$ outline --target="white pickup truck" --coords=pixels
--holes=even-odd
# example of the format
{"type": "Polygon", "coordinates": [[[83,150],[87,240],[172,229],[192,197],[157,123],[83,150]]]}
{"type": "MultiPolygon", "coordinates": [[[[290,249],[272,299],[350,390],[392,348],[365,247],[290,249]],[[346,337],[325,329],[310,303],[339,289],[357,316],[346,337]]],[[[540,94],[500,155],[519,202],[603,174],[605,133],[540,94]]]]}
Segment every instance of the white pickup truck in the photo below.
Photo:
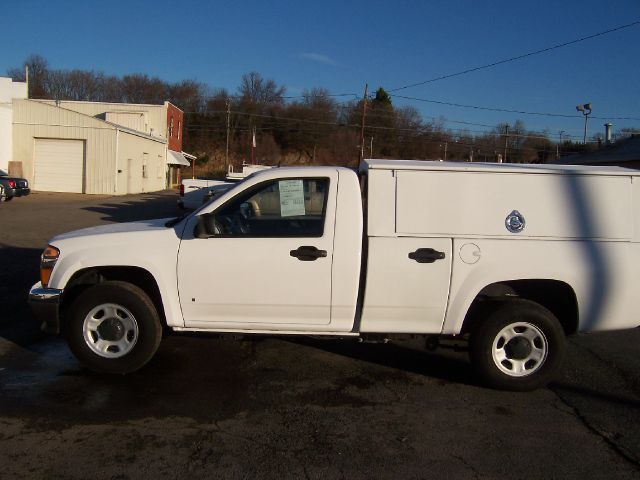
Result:
{"type": "Polygon", "coordinates": [[[412,161],[366,160],[359,173],[340,167],[276,168],[257,173],[185,217],[102,226],[55,236],[42,255],[41,280],[30,292],[30,304],[49,330],[65,333],[72,351],[88,368],[101,372],[120,373],[135,371],[149,361],[160,344],[162,330],[301,335],[387,339],[411,335],[467,341],[472,364],[488,386],[526,391],[545,385],[558,370],[564,356],[565,336],[582,331],[623,329],[639,326],[640,296],[634,291],[640,280],[640,172],[616,168],[448,163],[412,161]]]}

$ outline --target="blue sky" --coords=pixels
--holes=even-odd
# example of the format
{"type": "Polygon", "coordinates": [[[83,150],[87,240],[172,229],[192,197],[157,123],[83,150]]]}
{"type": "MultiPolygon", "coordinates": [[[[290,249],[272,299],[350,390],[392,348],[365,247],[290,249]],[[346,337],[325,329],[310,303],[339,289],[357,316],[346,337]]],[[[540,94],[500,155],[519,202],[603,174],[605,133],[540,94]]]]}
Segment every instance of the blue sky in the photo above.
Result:
{"type": "MultiPolygon", "coordinates": [[[[101,70],[116,75],[139,72],[174,82],[187,78],[235,91],[243,73],[255,70],[287,87],[287,95],[298,95],[304,88],[325,87],[333,93],[362,93],[366,81],[372,90],[380,86],[389,90],[586,36],[640,19],[639,0],[574,0],[533,2],[452,0],[444,1],[253,1],[79,1],[40,1],[24,0],[5,3],[0,21],[0,74],[21,63],[31,52],[45,56],[52,68],[101,70]]],[[[453,103],[527,111],[574,115],[577,103],[593,102],[593,117],[640,117],[640,58],[640,24],[621,31],[511,63],[397,92],[406,96],[453,103]]],[[[582,137],[583,118],[558,118],[468,109],[394,98],[395,105],[414,105],[428,120],[432,117],[490,125],[522,119],[530,130],[548,129],[556,138],[559,130],[582,137]]],[[[627,126],[640,127],[640,120],[611,120],[615,129],[627,126]]],[[[590,133],[603,130],[604,119],[590,119],[590,133]]],[[[460,128],[465,125],[451,122],[446,127],[460,128]]],[[[485,129],[479,126],[468,126],[472,131],[485,129]]]]}

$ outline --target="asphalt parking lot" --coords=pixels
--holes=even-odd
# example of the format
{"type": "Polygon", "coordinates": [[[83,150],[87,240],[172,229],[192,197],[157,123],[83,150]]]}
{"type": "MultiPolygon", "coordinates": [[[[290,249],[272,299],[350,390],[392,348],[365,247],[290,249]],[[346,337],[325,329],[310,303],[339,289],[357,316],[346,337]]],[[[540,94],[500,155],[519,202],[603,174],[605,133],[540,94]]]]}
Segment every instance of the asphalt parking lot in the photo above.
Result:
{"type": "Polygon", "coordinates": [[[311,339],[258,337],[240,340],[210,336],[173,335],[164,339],[156,356],[143,370],[126,376],[101,376],[85,370],[74,359],[61,339],[40,334],[26,304],[27,289],[37,281],[39,256],[48,239],[56,233],[99,224],[179,215],[174,192],[118,197],[38,193],[0,205],[0,478],[132,479],[137,478],[431,478],[608,478],[640,478],[640,329],[571,338],[563,376],[549,388],[530,393],[503,392],[486,389],[476,382],[464,353],[445,350],[427,352],[412,345],[381,345],[311,339]]]}

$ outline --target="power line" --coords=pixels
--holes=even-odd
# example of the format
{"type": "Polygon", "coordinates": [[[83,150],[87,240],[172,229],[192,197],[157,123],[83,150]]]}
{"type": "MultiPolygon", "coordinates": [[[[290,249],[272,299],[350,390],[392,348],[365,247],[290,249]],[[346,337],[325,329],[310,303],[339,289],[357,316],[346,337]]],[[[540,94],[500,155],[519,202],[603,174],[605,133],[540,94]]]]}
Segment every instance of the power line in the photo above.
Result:
{"type": "MultiPolygon", "coordinates": [[[[269,119],[295,123],[300,123],[354,128],[360,125],[356,123],[352,123],[336,121],[330,121],[314,119],[306,119],[294,117],[288,117],[276,115],[261,114],[237,111],[229,111],[235,115],[269,119]]],[[[404,131],[415,131],[425,133],[437,133],[441,132],[429,125],[420,125],[413,128],[405,128],[389,126],[383,126],[367,125],[366,129],[404,131]]],[[[514,134],[510,135],[528,138],[534,138],[549,139],[549,135],[537,132],[531,132],[529,133],[514,134]]],[[[446,131],[455,131],[479,133],[486,135],[503,135],[498,132],[463,129],[447,128],[446,131]]],[[[497,125],[482,124],[453,120],[442,119],[444,123],[449,122],[488,127],[494,129],[497,125]]],[[[212,125],[205,123],[197,123],[189,122],[188,128],[209,127],[212,125]]],[[[221,114],[226,112],[221,110],[208,112],[211,114],[221,114]]],[[[565,134],[566,138],[573,137],[578,138],[574,135],[565,134]]],[[[285,127],[289,124],[275,124],[279,126],[285,127]]],[[[240,129],[236,126],[236,131],[240,129]]]]}
{"type": "MultiPolygon", "coordinates": [[[[353,127],[360,125],[355,123],[349,123],[345,118],[345,121],[331,121],[323,119],[311,118],[302,118],[269,114],[262,114],[239,111],[229,111],[230,114],[241,116],[245,116],[292,122],[316,124],[317,125],[331,125],[353,127]]],[[[484,127],[492,129],[496,128],[497,124],[480,123],[470,122],[425,115],[424,117],[432,119],[437,122],[458,124],[484,127]]],[[[520,134],[519,136],[535,138],[549,138],[552,134],[546,134],[542,132],[530,131],[526,134],[520,134]]],[[[226,114],[226,110],[210,110],[206,114],[198,113],[203,117],[211,117],[214,115],[219,115],[226,114]]],[[[471,130],[464,128],[458,129],[449,127],[447,130],[461,131],[467,131],[485,134],[495,134],[494,132],[488,131],[471,130]]],[[[370,116],[393,119],[398,118],[392,114],[369,112],[370,116]]],[[[415,128],[419,130],[431,129],[430,125],[421,124],[415,128]]],[[[571,138],[581,138],[581,135],[572,135],[567,133],[564,137],[571,138]]],[[[378,129],[385,128],[391,130],[398,130],[398,127],[383,127],[377,126],[378,129]]],[[[190,123],[190,125],[208,125],[206,124],[190,123]]],[[[368,125],[367,128],[374,128],[374,126],[368,125]]],[[[199,112],[184,112],[187,113],[197,113],[199,112]]],[[[421,115],[420,121],[423,116],[421,115]]]]}
{"type": "Polygon", "coordinates": [[[547,52],[591,39],[609,34],[617,31],[635,26],[640,24],[640,19],[629,24],[623,25],[601,32],[583,37],[577,39],[519,55],[480,66],[466,69],[462,71],[433,78],[389,90],[388,92],[394,92],[446,79],[466,74],[500,65],[547,52]]]}
{"type": "MultiPolygon", "coordinates": [[[[426,114],[416,113],[420,116],[420,120],[427,119],[432,119],[432,121],[440,123],[451,123],[474,126],[484,127],[492,129],[495,129],[497,125],[495,124],[481,123],[452,119],[441,116],[425,115],[426,114]]],[[[394,113],[385,113],[369,110],[367,114],[370,117],[374,117],[384,119],[397,119],[398,115],[394,113]]],[[[566,137],[582,138],[582,135],[573,135],[567,134],[566,137]]],[[[487,133],[486,131],[470,130],[469,131],[474,132],[487,133]]],[[[468,129],[454,129],[448,128],[451,130],[456,130],[463,131],[468,129]]],[[[576,116],[571,116],[571,118],[583,118],[576,116]]],[[[407,97],[397,96],[401,98],[410,98],[412,97],[407,97]]],[[[539,133],[543,136],[546,134],[539,133]]],[[[551,135],[550,133],[545,136],[551,135]]],[[[591,118],[597,118],[596,116],[591,118]]],[[[610,119],[612,117],[606,117],[610,119]]],[[[567,126],[566,128],[570,130],[567,126]]],[[[342,108],[348,107],[346,106],[342,108]]]]}
{"type": "MultiPolygon", "coordinates": [[[[543,116],[567,118],[582,118],[581,116],[546,112],[532,112],[520,110],[509,109],[494,107],[487,107],[475,105],[460,104],[456,103],[405,96],[394,94],[393,97],[401,98],[409,100],[436,104],[456,107],[507,113],[514,113],[526,115],[543,116]]],[[[634,117],[595,116],[589,116],[593,119],[606,120],[629,120],[640,121],[640,118],[634,117]]]]}
{"type": "MultiPolygon", "coordinates": [[[[422,144],[441,145],[447,141],[452,148],[459,147],[466,147],[491,151],[492,150],[495,152],[502,150],[502,146],[495,143],[491,144],[487,143],[480,143],[476,142],[472,143],[462,142],[449,139],[426,139],[424,138],[420,140],[422,144]]],[[[508,145],[506,150],[513,152],[522,151],[539,152],[540,148],[508,145]]],[[[224,128],[203,128],[194,130],[197,132],[222,132],[224,128]]],[[[408,136],[416,137],[424,133],[416,130],[407,130],[408,136]]],[[[252,132],[252,129],[244,128],[236,131],[243,133],[247,133],[252,132]]],[[[261,128],[260,131],[273,131],[276,127],[268,127],[266,128],[261,128]]],[[[307,130],[301,129],[300,132],[312,132],[312,130],[307,130]]],[[[376,127],[379,129],[391,129],[387,127],[376,127]]],[[[349,127],[360,127],[360,125],[354,124],[349,127]]],[[[189,127],[184,127],[188,130],[192,129],[189,127]]],[[[438,133],[436,132],[425,132],[428,133],[438,133]]],[[[369,128],[377,128],[375,127],[366,127],[369,128]]]]}
{"type": "MultiPolygon", "coordinates": [[[[489,107],[477,105],[472,105],[413,97],[394,94],[393,97],[414,101],[455,107],[504,113],[512,113],[524,115],[573,119],[581,119],[581,116],[546,112],[535,112],[497,107],[489,107]]],[[[464,125],[478,126],[492,129],[497,126],[494,124],[478,123],[433,116],[422,114],[418,112],[421,121],[425,118],[430,118],[437,122],[448,123],[454,123],[464,125]]],[[[597,116],[593,115],[589,118],[608,121],[617,120],[621,120],[640,121],[640,118],[627,116],[597,116]]],[[[387,113],[371,111],[367,114],[372,117],[393,119],[398,118],[395,113],[387,113]]],[[[355,102],[351,101],[333,103],[334,108],[343,111],[354,106],[355,102]]],[[[196,112],[185,111],[188,113],[200,115],[218,114],[225,114],[227,111],[217,110],[208,110],[196,112]]],[[[314,120],[304,119],[296,119],[285,117],[275,117],[272,115],[262,115],[265,118],[287,118],[290,120],[310,122],[314,120]]],[[[329,94],[326,96],[335,97],[357,95],[348,93],[342,93],[338,94],[329,94]]],[[[230,112],[239,115],[247,115],[246,112],[230,112]]],[[[238,96],[229,94],[228,98],[241,98],[238,96]]],[[[567,135],[567,137],[578,138],[576,135],[567,135]]],[[[285,97],[288,98],[305,98],[306,96],[299,97],[285,97]]],[[[337,122],[344,126],[345,122],[337,122]]],[[[548,135],[542,134],[541,138],[548,135]]],[[[565,127],[566,131],[571,129],[565,127]]],[[[490,132],[479,132],[485,134],[490,132]]]]}
{"type": "MultiPolygon", "coordinates": [[[[291,96],[283,95],[278,97],[287,100],[302,99],[311,98],[309,99],[328,97],[352,97],[359,98],[356,93],[338,93],[336,94],[328,93],[315,96],[311,92],[306,95],[299,95],[291,96]]],[[[228,99],[247,99],[251,100],[251,97],[248,95],[242,95],[225,93],[221,93],[217,95],[204,95],[200,96],[202,101],[217,100],[222,101],[228,99]]]]}
{"type": "MultiPolygon", "coordinates": [[[[464,129],[448,128],[445,130],[437,130],[428,125],[422,125],[411,128],[407,128],[391,126],[384,126],[366,125],[367,130],[382,131],[408,132],[418,134],[440,134],[454,131],[474,133],[494,136],[505,137],[503,133],[492,131],[484,131],[464,129]]],[[[273,115],[252,113],[237,111],[229,111],[235,115],[269,119],[300,124],[322,125],[336,127],[359,128],[362,126],[357,123],[337,122],[312,119],[306,119],[273,115]]],[[[524,138],[541,139],[551,141],[550,136],[540,132],[525,132],[527,133],[511,134],[505,136],[515,138],[524,138]]],[[[218,131],[223,129],[206,123],[188,123],[185,128],[195,131],[218,131]]],[[[262,130],[291,127],[286,123],[277,123],[266,127],[262,127],[262,130]]],[[[496,128],[496,125],[480,124],[474,124],[470,122],[454,121],[453,122],[496,128]]],[[[568,138],[578,138],[579,136],[564,134],[568,138]]],[[[226,112],[220,110],[209,112],[213,114],[226,112]]],[[[314,131],[312,130],[307,130],[297,127],[296,130],[301,131],[314,131]]],[[[243,131],[241,127],[236,127],[234,131],[243,131]]]]}

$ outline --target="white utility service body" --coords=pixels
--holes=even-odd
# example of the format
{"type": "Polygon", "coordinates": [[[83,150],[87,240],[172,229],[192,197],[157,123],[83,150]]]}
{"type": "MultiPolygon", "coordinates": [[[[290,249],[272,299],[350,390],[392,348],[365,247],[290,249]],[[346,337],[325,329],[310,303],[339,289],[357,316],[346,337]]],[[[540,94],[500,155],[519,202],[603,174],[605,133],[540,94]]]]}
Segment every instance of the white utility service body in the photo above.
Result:
{"type": "Polygon", "coordinates": [[[85,325],[73,353],[96,370],[110,371],[106,364],[111,357],[123,364],[116,371],[134,370],[124,360],[142,331],[132,306],[125,321],[116,315],[102,333],[86,311],[73,307],[88,286],[99,292],[101,282],[133,282],[153,304],[160,322],[177,331],[188,331],[349,336],[416,334],[454,336],[472,334],[472,358],[485,366],[484,376],[494,387],[533,389],[550,379],[544,366],[561,360],[552,356],[563,347],[557,333],[631,328],[639,325],[640,297],[633,291],[640,278],[640,173],[620,168],[481,164],[366,159],[360,169],[361,178],[352,170],[339,167],[295,167],[264,170],[236,185],[181,221],[158,220],[85,229],[53,238],[50,245],[57,251],[47,284],[35,284],[30,301],[52,329],[59,329],[58,310],[81,311],[78,325],[85,325]],[[100,348],[112,349],[94,362],[80,351],[86,344],[100,357],[100,348]],[[122,329],[131,328],[130,341],[122,340],[122,329]],[[495,331],[482,328],[484,315],[495,331]]]}

